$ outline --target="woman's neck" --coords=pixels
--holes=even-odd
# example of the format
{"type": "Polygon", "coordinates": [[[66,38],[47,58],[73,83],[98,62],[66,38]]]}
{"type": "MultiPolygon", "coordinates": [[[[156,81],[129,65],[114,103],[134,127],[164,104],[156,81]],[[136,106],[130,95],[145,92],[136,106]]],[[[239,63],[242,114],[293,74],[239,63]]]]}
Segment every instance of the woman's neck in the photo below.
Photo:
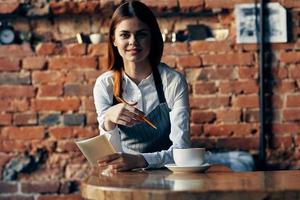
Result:
{"type": "Polygon", "coordinates": [[[124,63],[124,68],[125,72],[132,80],[133,81],[138,85],[142,80],[149,76],[152,72],[152,68],[150,64],[151,63],[124,63]]]}

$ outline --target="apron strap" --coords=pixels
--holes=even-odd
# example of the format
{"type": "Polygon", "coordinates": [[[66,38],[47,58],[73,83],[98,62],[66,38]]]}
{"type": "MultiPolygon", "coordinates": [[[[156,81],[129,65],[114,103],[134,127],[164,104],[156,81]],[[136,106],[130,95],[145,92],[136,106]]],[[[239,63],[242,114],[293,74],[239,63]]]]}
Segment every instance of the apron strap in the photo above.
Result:
{"type": "Polygon", "coordinates": [[[154,79],[157,92],[159,98],[159,102],[161,103],[165,103],[166,101],[163,89],[162,80],[159,72],[158,67],[154,67],[152,68],[153,74],[154,79]]]}

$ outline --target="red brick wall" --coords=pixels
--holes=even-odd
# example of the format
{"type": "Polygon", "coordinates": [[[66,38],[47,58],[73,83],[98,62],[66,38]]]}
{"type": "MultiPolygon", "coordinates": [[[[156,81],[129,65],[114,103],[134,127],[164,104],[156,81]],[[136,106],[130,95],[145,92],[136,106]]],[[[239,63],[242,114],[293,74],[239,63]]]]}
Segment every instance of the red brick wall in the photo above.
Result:
{"type": "MultiPolygon", "coordinates": [[[[17,182],[0,182],[0,198],[31,199],[47,200],[52,199],[79,199],[78,195],[72,193],[78,191],[78,182],[89,173],[89,167],[73,143],[74,139],[98,135],[98,130],[92,95],[92,88],[96,78],[104,71],[107,61],[105,43],[95,45],[79,44],[66,42],[78,32],[90,33],[95,31],[106,32],[108,23],[107,15],[111,12],[113,5],[104,5],[103,1],[94,2],[96,7],[90,6],[89,13],[95,15],[75,15],[65,2],[51,3],[52,12],[60,15],[50,18],[45,17],[35,18],[11,18],[16,31],[30,32],[41,37],[43,40],[30,46],[29,44],[0,46],[0,178],[4,179],[8,172],[14,172],[17,182]],[[32,161],[35,168],[19,170],[12,163],[24,163],[25,158],[37,158],[37,162],[32,161]],[[98,11],[106,14],[102,19],[98,11]]],[[[163,61],[186,75],[190,88],[191,126],[191,135],[195,145],[204,146],[208,148],[241,149],[257,154],[259,133],[258,70],[258,61],[257,46],[252,44],[247,45],[235,44],[235,25],[233,9],[235,3],[253,2],[249,0],[156,1],[145,1],[158,14],[165,12],[182,13],[182,18],[171,14],[159,18],[160,28],[178,31],[185,28],[189,24],[204,24],[214,29],[229,29],[228,39],[221,41],[201,41],[166,43],[163,61]],[[200,15],[188,16],[187,12],[196,12],[213,9],[215,14],[204,16],[200,15]]],[[[267,65],[268,77],[272,78],[271,86],[272,101],[267,100],[268,107],[272,108],[271,126],[268,130],[272,135],[267,153],[268,164],[275,165],[279,168],[300,169],[300,163],[300,136],[300,78],[299,27],[299,13],[300,3],[296,0],[281,0],[282,5],[286,7],[290,15],[289,19],[292,25],[289,30],[293,33],[288,43],[270,45],[267,49],[272,58],[267,65]]],[[[13,13],[17,4],[0,3],[0,13],[13,13]]],[[[81,3],[83,8],[89,4],[81,3]]]]}

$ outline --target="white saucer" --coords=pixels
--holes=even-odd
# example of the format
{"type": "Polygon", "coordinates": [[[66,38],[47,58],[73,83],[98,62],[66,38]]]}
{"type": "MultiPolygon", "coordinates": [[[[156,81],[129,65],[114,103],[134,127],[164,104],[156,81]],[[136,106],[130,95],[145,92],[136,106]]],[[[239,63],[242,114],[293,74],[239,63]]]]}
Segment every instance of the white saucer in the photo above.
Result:
{"type": "Polygon", "coordinates": [[[168,164],[164,166],[167,167],[167,168],[175,173],[188,173],[199,172],[203,172],[210,167],[210,164],[206,163],[205,163],[200,166],[190,166],[192,167],[184,166],[176,166],[176,164],[168,164]]]}

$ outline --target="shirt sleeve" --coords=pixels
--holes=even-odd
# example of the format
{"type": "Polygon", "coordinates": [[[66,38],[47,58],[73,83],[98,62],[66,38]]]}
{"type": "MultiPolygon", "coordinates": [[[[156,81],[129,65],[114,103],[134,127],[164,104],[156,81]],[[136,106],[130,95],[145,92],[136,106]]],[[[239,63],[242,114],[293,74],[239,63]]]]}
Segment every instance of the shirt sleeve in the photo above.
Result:
{"type": "Polygon", "coordinates": [[[175,148],[189,148],[191,143],[190,141],[189,128],[189,107],[188,90],[188,86],[186,81],[184,77],[180,73],[180,80],[175,81],[173,88],[168,88],[174,91],[172,98],[174,99],[174,103],[169,114],[170,116],[171,128],[170,139],[172,143],[171,147],[167,150],[159,151],[161,152],[145,153],[142,154],[147,162],[148,164],[147,168],[158,168],[162,167],[167,164],[174,163],[172,150],[175,148]]]}
{"type": "Polygon", "coordinates": [[[112,88],[108,81],[103,81],[102,79],[98,78],[93,89],[94,102],[97,114],[97,118],[99,125],[100,135],[105,135],[108,139],[117,152],[122,152],[122,149],[120,139],[120,135],[118,129],[117,125],[113,130],[107,131],[104,128],[104,123],[106,110],[111,107],[112,103],[112,92],[108,92],[113,89],[112,88]]]}

